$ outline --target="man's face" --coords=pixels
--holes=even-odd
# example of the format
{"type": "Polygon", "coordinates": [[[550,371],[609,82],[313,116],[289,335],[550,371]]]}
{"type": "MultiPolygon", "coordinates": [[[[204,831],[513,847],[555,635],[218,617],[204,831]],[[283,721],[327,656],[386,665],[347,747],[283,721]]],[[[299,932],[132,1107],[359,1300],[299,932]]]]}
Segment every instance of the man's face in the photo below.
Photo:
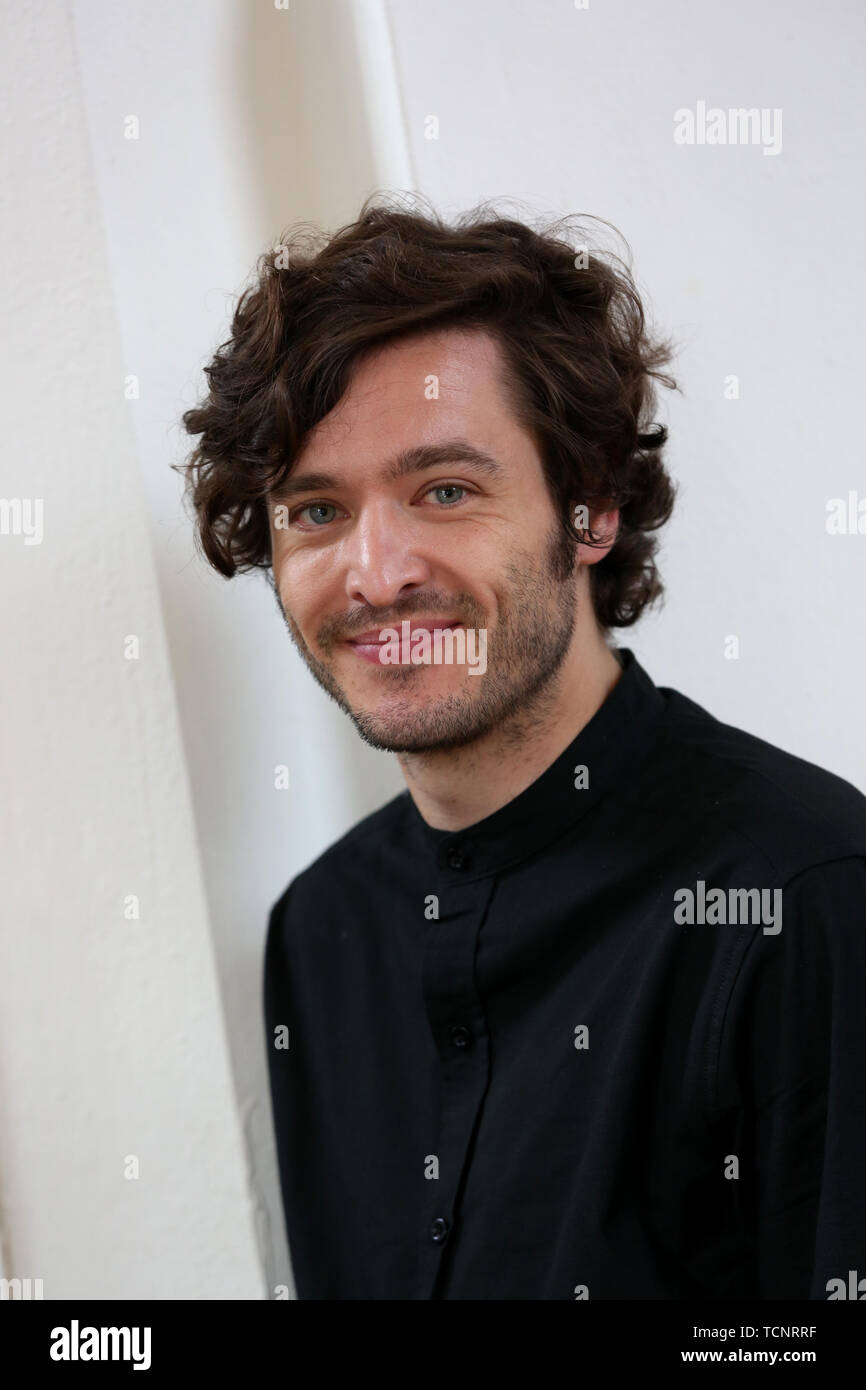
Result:
{"type": "Polygon", "coordinates": [[[576,615],[575,551],[561,533],[532,438],[517,422],[499,384],[499,344],[486,332],[451,329],[384,346],[362,360],[345,395],[312,432],[286,483],[269,498],[274,584],[291,636],[316,680],[350,716],[364,741],[382,750],[413,752],[465,746],[518,714],[529,715],[557,675],[568,650],[576,615]],[[468,661],[449,664],[444,640],[436,660],[433,627],[464,627],[468,661]],[[432,659],[421,665],[411,662],[418,627],[429,631],[432,659]],[[390,628],[411,641],[387,650],[398,664],[384,664],[379,633],[390,628]],[[402,456],[404,465],[396,477],[389,470],[402,456]],[[481,651],[486,640],[486,669],[481,673],[481,651]]]}

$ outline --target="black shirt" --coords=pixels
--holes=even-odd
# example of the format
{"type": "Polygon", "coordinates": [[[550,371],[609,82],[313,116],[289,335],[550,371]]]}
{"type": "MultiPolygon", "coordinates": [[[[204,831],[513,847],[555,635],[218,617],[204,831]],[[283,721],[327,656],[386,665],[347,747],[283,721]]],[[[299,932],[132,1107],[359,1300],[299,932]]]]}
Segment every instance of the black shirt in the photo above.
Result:
{"type": "Polygon", "coordinates": [[[482,821],[455,833],[430,828],[406,791],[356,826],[292,881],[271,911],[265,957],[265,1012],[275,1135],[292,1265],[300,1299],[544,1299],[829,1298],[828,1281],[866,1275],[866,798],[846,781],[719,721],[681,693],[656,687],[629,649],[618,650],[625,671],[592,720],[532,785],[482,821]]]}

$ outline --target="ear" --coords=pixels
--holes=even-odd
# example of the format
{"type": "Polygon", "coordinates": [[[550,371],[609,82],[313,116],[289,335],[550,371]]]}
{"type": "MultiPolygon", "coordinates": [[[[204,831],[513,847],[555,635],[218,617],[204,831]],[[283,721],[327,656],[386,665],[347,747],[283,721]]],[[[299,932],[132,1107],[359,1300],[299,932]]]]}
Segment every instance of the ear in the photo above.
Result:
{"type": "Polygon", "coordinates": [[[578,563],[587,565],[599,563],[609,552],[617,540],[620,516],[619,509],[601,510],[575,506],[574,514],[576,530],[581,531],[590,530],[597,539],[597,544],[578,543],[577,552],[578,563]]]}

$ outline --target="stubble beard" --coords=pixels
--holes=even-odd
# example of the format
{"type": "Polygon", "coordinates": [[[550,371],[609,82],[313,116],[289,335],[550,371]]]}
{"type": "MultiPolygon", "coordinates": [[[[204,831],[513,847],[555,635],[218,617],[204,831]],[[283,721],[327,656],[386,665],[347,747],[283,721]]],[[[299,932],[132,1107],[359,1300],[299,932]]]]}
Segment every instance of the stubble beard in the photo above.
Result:
{"type": "MultiPolygon", "coordinates": [[[[467,747],[496,729],[517,741],[529,731],[556,690],[559,673],[569,648],[576,619],[575,545],[558,530],[551,535],[540,567],[528,551],[507,564],[508,598],[500,606],[497,627],[487,636],[487,669],[482,675],[466,675],[462,689],[421,702],[413,693],[401,698],[400,692],[425,679],[425,666],[382,666],[381,689],[386,692],[387,709],[365,710],[353,707],[331,667],[312,653],[272,583],[277,603],[294,644],[316,681],[349,717],[363,741],[377,750],[413,754],[467,747]]],[[[459,613],[465,627],[484,627],[484,612],[469,593],[454,597],[413,596],[411,605],[385,623],[368,622],[366,627],[399,627],[401,620],[419,613],[459,613]]],[[[338,645],[326,628],[316,636],[321,649],[330,657],[338,645]]]]}

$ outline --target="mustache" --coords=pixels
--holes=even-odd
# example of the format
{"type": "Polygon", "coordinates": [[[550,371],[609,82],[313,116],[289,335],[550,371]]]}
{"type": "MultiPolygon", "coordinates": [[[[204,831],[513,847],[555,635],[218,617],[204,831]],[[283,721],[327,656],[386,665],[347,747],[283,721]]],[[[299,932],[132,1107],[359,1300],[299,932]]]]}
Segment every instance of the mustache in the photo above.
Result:
{"type": "Polygon", "coordinates": [[[483,610],[470,595],[463,593],[449,600],[445,597],[416,595],[410,601],[390,610],[367,608],[342,617],[336,617],[326,620],[318,630],[317,639],[324,648],[340,640],[349,639],[356,634],[379,628],[397,628],[403,620],[410,619],[420,613],[427,615],[441,614],[457,618],[467,626],[482,626],[484,623],[472,622],[473,618],[483,617],[483,610]],[[468,609],[468,620],[462,615],[468,609]]]}
{"type": "MultiPolygon", "coordinates": [[[[419,613],[456,615],[465,627],[485,627],[483,607],[468,592],[461,592],[450,600],[441,595],[414,595],[395,610],[377,609],[369,607],[341,617],[335,616],[326,620],[317,631],[316,640],[323,652],[329,652],[337,642],[349,639],[355,634],[377,628],[398,627],[402,621],[419,613]]],[[[267,581],[272,590],[278,611],[293,641],[312,656],[298,624],[286,609],[275,580],[269,572],[267,581]]]]}

